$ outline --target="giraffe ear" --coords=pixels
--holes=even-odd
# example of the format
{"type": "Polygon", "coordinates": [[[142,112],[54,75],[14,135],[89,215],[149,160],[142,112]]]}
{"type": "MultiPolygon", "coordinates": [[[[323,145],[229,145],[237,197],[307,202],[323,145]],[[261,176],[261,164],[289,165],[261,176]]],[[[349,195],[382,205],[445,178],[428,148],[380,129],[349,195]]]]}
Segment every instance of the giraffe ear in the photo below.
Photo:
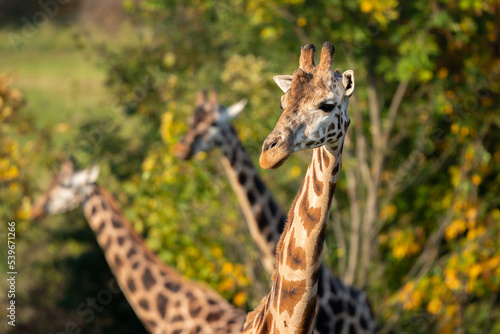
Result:
{"type": "Polygon", "coordinates": [[[345,90],[345,97],[349,97],[353,94],[355,85],[354,78],[354,72],[351,70],[346,70],[342,75],[342,83],[345,90]]]}
{"type": "Polygon", "coordinates": [[[232,119],[239,115],[242,112],[248,101],[246,98],[243,98],[243,99],[227,108],[226,112],[229,118],[232,119]]]}
{"type": "Polygon", "coordinates": [[[98,165],[94,165],[87,169],[88,173],[88,183],[95,183],[97,180],[99,176],[100,171],[100,167],[98,165]]]}
{"type": "Polygon", "coordinates": [[[72,175],[71,180],[68,180],[72,186],[77,188],[79,187],[83,187],[87,185],[95,183],[99,175],[100,168],[99,170],[99,166],[95,165],[88,168],[81,170],[77,172],[72,175]]]}
{"type": "Polygon", "coordinates": [[[277,75],[279,76],[274,76],[273,79],[280,88],[285,93],[290,89],[293,75],[277,75]]]}

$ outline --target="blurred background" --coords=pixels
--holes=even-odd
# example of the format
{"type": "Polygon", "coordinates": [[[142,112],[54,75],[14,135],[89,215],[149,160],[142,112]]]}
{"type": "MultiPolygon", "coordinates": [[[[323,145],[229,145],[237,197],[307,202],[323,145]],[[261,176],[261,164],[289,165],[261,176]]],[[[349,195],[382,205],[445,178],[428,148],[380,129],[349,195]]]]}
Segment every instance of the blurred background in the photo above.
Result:
{"type": "MultiPolygon", "coordinates": [[[[0,218],[1,222],[0,305],[3,311],[7,306],[6,222],[15,220],[17,249],[16,328],[7,325],[5,318],[0,322],[1,333],[61,333],[68,321],[74,321],[84,333],[136,333],[145,331],[120,293],[89,322],[76,309],[107,286],[113,277],[80,209],[36,222],[27,221],[32,201],[45,190],[63,160],[72,155],[81,169],[95,163],[102,167],[99,183],[114,194],[130,221],[160,258],[185,276],[208,284],[231,302],[249,312],[268,291],[269,280],[262,267],[233,192],[221,167],[219,151],[199,155],[191,162],[180,162],[172,156],[172,148],[187,128],[187,118],[194,112],[196,90],[218,86],[222,105],[229,105],[246,96],[250,102],[234,124],[256,167],[261,144],[278,119],[281,92],[272,80],[273,75],[292,73],[298,67],[299,47],[310,42],[319,47],[327,39],[336,46],[335,68],[355,71],[356,89],[349,108],[351,123],[346,144],[342,171],[332,210],[323,261],[343,280],[367,291],[383,333],[500,333],[500,163],[500,2],[496,0],[389,0],[321,1],[285,0],[177,1],[161,0],[32,0],[22,1],[0,0],[0,218]]],[[[291,158],[279,171],[259,171],[286,212],[300,186],[311,152],[304,152],[291,158]]]]}

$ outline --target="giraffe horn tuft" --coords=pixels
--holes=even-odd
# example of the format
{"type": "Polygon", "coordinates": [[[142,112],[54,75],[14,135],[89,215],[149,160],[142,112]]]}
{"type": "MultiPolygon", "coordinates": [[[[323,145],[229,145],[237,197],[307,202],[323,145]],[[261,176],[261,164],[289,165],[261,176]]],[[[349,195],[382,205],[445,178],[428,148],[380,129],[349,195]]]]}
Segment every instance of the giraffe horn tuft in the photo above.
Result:
{"type": "Polygon", "coordinates": [[[206,101],[206,91],[205,89],[198,91],[196,102],[197,106],[199,106],[203,105],[206,101]]]}
{"type": "Polygon", "coordinates": [[[298,68],[298,69],[294,71],[293,76],[306,80],[308,80],[312,78],[313,76],[312,74],[308,73],[301,68],[298,68]]]}
{"type": "Polygon", "coordinates": [[[210,103],[215,106],[218,105],[218,92],[216,87],[213,87],[212,90],[210,97],[210,103]]]}
{"type": "Polygon", "coordinates": [[[74,161],[72,157],[70,157],[61,164],[61,168],[59,174],[59,178],[63,179],[68,177],[72,175],[74,171],[74,165],[75,165],[74,161]]]}
{"type": "Polygon", "coordinates": [[[301,48],[301,54],[299,60],[299,67],[305,71],[310,71],[315,67],[314,60],[315,46],[312,44],[307,44],[301,48]]]}
{"type": "Polygon", "coordinates": [[[332,68],[334,60],[335,47],[331,44],[329,42],[325,42],[322,48],[320,61],[319,66],[322,70],[329,70],[332,68]]]}

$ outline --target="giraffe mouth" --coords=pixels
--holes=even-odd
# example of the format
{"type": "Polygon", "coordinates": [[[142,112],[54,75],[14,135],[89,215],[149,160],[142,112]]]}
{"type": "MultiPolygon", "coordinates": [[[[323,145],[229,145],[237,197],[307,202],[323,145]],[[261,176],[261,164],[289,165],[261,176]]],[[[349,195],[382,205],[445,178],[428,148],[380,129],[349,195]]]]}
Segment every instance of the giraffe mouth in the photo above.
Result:
{"type": "Polygon", "coordinates": [[[189,147],[180,143],[177,143],[173,148],[173,153],[178,159],[183,160],[185,161],[190,159],[192,156],[192,152],[189,148],[189,147]]]}
{"type": "Polygon", "coordinates": [[[280,160],[274,165],[270,168],[272,169],[276,169],[282,166],[286,161],[289,157],[290,156],[286,156],[280,160]]]}
{"type": "Polygon", "coordinates": [[[44,218],[45,216],[45,211],[43,206],[42,205],[38,205],[35,203],[30,213],[29,220],[33,221],[34,220],[38,221],[44,218]]]}
{"type": "Polygon", "coordinates": [[[261,168],[266,169],[276,169],[283,165],[290,155],[290,153],[285,150],[270,150],[268,151],[263,151],[260,156],[259,161],[261,168]]]}

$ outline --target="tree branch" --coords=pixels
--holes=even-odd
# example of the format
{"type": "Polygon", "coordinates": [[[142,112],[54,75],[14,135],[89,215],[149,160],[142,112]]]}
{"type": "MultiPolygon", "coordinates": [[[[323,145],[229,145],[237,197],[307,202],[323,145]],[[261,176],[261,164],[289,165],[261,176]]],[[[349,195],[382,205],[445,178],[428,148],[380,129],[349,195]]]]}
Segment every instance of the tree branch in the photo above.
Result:
{"type": "Polygon", "coordinates": [[[370,121],[370,131],[372,135],[373,140],[373,144],[375,148],[379,149],[381,142],[380,143],[381,135],[380,114],[380,110],[378,98],[374,80],[374,75],[370,73],[369,77],[370,79],[368,85],[368,98],[370,121]]]}
{"type": "Polygon", "coordinates": [[[338,264],[339,269],[338,274],[340,278],[344,274],[346,269],[347,247],[341,221],[342,221],[339,205],[335,198],[333,198],[332,208],[333,224],[334,234],[337,246],[337,249],[343,249],[343,256],[338,257],[339,265],[338,264]]]}
{"type": "MultiPolygon", "coordinates": [[[[353,285],[358,261],[360,241],[360,213],[359,202],[357,194],[357,181],[354,168],[346,168],[347,184],[347,193],[349,198],[351,230],[350,235],[348,264],[346,272],[344,276],[344,281],[349,285],[353,285]]],[[[350,161],[352,147],[350,137],[347,137],[345,141],[345,149],[346,161],[350,161]]]]}
{"type": "Polygon", "coordinates": [[[398,86],[394,95],[393,96],[391,103],[389,107],[385,128],[382,135],[382,144],[384,147],[387,143],[391,133],[393,127],[395,123],[395,119],[400,107],[403,98],[408,86],[408,81],[401,81],[398,86]]]}

